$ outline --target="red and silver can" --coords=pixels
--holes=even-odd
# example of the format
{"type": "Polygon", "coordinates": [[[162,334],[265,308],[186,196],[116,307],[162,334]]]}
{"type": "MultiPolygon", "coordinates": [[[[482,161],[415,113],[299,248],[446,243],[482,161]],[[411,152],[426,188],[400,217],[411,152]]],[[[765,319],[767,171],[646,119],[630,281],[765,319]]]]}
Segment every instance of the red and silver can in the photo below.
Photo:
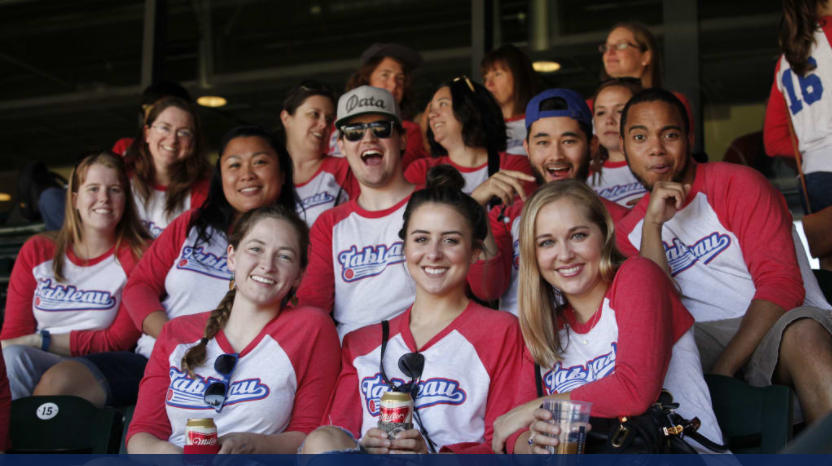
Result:
{"type": "Polygon", "coordinates": [[[414,403],[409,393],[387,391],[382,395],[380,406],[380,416],[378,424],[378,428],[386,432],[391,440],[400,432],[413,428],[412,417],[413,415],[414,403]]]}
{"type": "Polygon", "coordinates": [[[217,428],[212,418],[200,418],[198,419],[188,419],[185,429],[185,445],[202,446],[213,446],[217,445],[217,428]]]}

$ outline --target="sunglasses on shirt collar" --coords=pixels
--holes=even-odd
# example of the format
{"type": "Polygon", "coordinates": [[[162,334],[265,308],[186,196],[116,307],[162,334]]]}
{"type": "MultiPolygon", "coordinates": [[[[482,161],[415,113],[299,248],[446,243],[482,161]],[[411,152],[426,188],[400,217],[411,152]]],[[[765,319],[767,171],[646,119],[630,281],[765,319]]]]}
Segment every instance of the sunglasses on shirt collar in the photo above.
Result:
{"type": "Polygon", "coordinates": [[[230,377],[238,361],[239,356],[236,352],[232,354],[222,354],[215,360],[214,369],[217,373],[223,376],[223,380],[215,381],[208,385],[204,391],[203,398],[206,404],[215,408],[217,413],[221,412],[228,395],[230,377]]]}

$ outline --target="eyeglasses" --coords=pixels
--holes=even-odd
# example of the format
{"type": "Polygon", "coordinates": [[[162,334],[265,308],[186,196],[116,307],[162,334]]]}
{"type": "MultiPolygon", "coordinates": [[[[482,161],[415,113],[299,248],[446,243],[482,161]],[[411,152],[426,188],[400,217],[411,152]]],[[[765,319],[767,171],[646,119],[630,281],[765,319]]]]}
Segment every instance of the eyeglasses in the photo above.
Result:
{"type": "MultiPolygon", "coordinates": [[[[163,124],[155,124],[150,127],[155,129],[160,136],[166,137],[170,136],[174,134],[174,130],[170,126],[163,124]]],[[[176,136],[181,139],[191,140],[194,138],[194,134],[192,131],[185,129],[181,129],[176,131],[175,132],[176,136]]]]}
{"type": "Polygon", "coordinates": [[[476,92],[472,82],[470,80],[466,75],[463,75],[453,79],[453,83],[454,82],[464,81],[467,85],[473,94],[474,93],[476,92]]]}
{"type": "Polygon", "coordinates": [[[376,138],[385,139],[391,137],[395,122],[388,120],[374,121],[376,122],[351,124],[343,125],[340,129],[341,133],[348,141],[355,142],[360,141],[364,136],[367,128],[371,129],[376,138]]]}
{"type": "Polygon", "coordinates": [[[204,392],[203,398],[206,404],[215,408],[217,413],[221,412],[228,395],[230,377],[238,361],[239,356],[236,352],[232,354],[221,354],[215,361],[214,366],[214,370],[218,373],[223,376],[222,380],[213,382],[207,386],[204,392]]]}
{"type": "Polygon", "coordinates": [[[603,54],[612,49],[620,51],[624,50],[628,47],[639,48],[637,49],[644,50],[641,46],[624,41],[611,45],[607,44],[602,44],[598,46],[598,49],[601,54],[603,54]]]}

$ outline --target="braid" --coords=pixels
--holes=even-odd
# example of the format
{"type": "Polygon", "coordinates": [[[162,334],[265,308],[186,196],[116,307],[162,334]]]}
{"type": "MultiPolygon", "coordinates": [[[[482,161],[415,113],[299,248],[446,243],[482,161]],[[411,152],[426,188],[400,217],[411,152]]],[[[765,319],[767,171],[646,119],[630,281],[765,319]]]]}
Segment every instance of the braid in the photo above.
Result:
{"type": "Polygon", "coordinates": [[[192,347],[186,352],[181,361],[182,369],[188,372],[189,376],[193,378],[193,369],[203,364],[206,358],[206,349],[208,341],[214,338],[219,331],[225,326],[231,313],[231,309],[236,293],[236,288],[229,291],[219,304],[217,308],[211,312],[210,316],[206,323],[204,336],[198,344],[192,347]]]}

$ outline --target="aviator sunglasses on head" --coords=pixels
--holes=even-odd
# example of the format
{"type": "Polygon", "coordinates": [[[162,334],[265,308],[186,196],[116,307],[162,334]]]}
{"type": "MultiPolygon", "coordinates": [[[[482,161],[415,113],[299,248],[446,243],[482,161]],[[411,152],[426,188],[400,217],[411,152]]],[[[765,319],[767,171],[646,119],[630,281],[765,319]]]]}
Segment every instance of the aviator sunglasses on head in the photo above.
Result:
{"type": "Polygon", "coordinates": [[[355,142],[360,141],[364,136],[367,128],[371,129],[376,138],[385,139],[391,137],[395,122],[388,120],[381,120],[368,123],[344,124],[340,129],[341,132],[348,141],[355,142]]]}
{"type": "Polygon", "coordinates": [[[206,387],[203,397],[206,404],[215,408],[217,413],[221,412],[228,395],[230,377],[238,361],[239,356],[236,352],[232,354],[223,354],[218,357],[213,365],[216,372],[223,376],[222,380],[213,382],[206,387]]]}

